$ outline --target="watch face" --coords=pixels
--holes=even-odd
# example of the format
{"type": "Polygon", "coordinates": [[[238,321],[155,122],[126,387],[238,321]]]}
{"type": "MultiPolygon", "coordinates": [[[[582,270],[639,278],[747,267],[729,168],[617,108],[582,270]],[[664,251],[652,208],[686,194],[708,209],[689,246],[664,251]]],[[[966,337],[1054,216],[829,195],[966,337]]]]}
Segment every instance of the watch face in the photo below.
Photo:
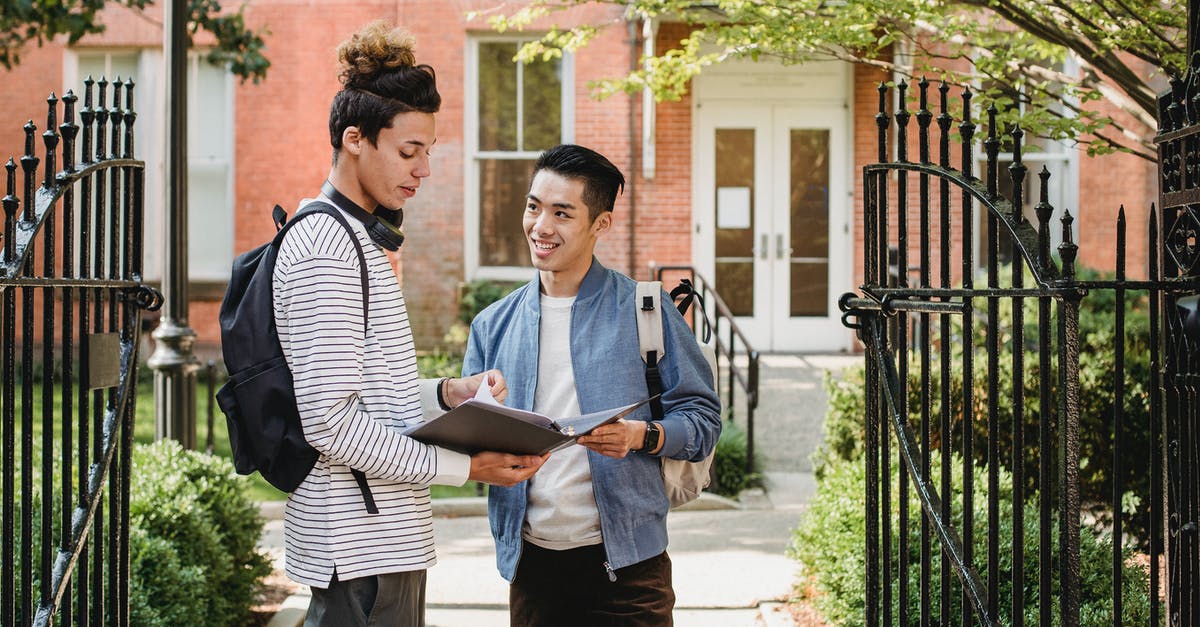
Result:
{"type": "Polygon", "coordinates": [[[644,450],[651,451],[657,447],[660,434],[659,427],[654,423],[648,423],[643,446],[644,450]]]}

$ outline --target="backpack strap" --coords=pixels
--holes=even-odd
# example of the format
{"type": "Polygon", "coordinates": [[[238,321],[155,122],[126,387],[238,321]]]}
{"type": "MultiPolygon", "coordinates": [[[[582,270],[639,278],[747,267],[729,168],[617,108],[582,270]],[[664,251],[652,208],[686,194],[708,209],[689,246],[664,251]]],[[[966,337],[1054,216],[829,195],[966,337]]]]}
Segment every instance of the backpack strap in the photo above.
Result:
{"type": "Polygon", "coordinates": [[[665,344],[663,336],[662,319],[660,310],[662,289],[660,281],[645,281],[637,283],[635,302],[637,309],[637,324],[641,357],[645,364],[645,376],[648,393],[651,398],[650,407],[653,420],[661,420],[664,414],[661,400],[662,382],[661,375],[658,369],[658,363],[665,354],[665,344]]]}
{"type": "Polygon", "coordinates": [[[696,291],[694,286],[690,279],[682,278],[679,283],[669,294],[681,315],[686,315],[689,306],[696,300],[697,308],[703,321],[701,343],[708,344],[711,338],[711,325],[707,316],[704,299],[700,292],[696,291]]]}
{"type": "MultiPolygon", "coordinates": [[[[273,212],[273,220],[276,224],[278,230],[273,244],[278,247],[287,231],[305,217],[317,214],[325,214],[334,218],[346,231],[359,259],[363,306],[363,319],[364,339],[367,333],[369,316],[369,276],[365,254],[356,233],[341,212],[332,205],[321,201],[314,201],[307,204],[289,221],[285,212],[277,204],[273,212]]],[[[379,512],[365,475],[361,470],[351,468],[351,473],[359,487],[363,497],[365,507],[368,513],[375,514],[379,512]]]]}

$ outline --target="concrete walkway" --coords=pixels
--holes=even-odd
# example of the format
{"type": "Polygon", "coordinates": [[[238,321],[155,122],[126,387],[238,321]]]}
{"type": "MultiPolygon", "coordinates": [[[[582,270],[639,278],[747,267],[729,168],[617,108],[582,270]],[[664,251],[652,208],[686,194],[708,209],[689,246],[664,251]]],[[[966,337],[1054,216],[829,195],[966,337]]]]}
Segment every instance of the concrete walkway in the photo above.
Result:
{"type": "MultiPolygon", "coordinates": [[[[792,595],[796,564],[785,555],[792,532],[815,488],[809,457],[819,441],[826,400],[821,383],[826,370],[836,371],[858,362],[860,357],[837,355],[764,355],[761,360],[760,403],[755,419],[756,445],[765,470],[766,492],[748,492],[737,502],[706,494],[698,502],[670,514],[668,527],[676,597],[675,623],[683,627],[790,626],[794,624],[783,603],[792,595]]],[[[445,499],[435,501],[435,530],[439,563],[428,572],[427,622],[432,627],[507,626],[507,584],[495,570],[494,550],[482,499],[445,499]]],[[[271,626],[300,626],[308,602],[307,588],[287,600],[271,626]]],[[[282,565],[282,522],[270,507],[263,509],[269,518],[262,544],[282,565]]]]}

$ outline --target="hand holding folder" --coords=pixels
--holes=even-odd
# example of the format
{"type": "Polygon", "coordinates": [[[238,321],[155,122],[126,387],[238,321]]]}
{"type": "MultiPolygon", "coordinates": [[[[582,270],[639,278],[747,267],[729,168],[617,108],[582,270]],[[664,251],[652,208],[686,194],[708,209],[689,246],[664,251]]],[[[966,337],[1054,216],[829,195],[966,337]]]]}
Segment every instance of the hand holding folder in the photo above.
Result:
{"type": "Polygon", "coordinates": [[[585,435],[599,426],[617,421],[651,400],[647,399],[629,405],[567,418],[553,419],[538,413],[507,407],[494,400],[487,385],[480,385],[475,397],[434,419],[407,429],[402,433],[420,441],[441,446],[468,454],[484,451],[495,451],[523,455],[541,455],[572,445],[578,436],[585,435]]]}

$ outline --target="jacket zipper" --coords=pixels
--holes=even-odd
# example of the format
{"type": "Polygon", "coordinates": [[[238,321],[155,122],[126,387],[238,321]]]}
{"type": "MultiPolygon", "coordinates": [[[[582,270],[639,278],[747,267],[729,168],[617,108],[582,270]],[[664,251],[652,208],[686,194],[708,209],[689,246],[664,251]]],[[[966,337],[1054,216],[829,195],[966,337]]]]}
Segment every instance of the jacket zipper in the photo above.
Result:
{"type": "Polygon", "coordinates": [[[605,561],[603,565],[607,573],[608,578],[610,582],[617,582],[617,577],[609,562],[605,561]]]}

